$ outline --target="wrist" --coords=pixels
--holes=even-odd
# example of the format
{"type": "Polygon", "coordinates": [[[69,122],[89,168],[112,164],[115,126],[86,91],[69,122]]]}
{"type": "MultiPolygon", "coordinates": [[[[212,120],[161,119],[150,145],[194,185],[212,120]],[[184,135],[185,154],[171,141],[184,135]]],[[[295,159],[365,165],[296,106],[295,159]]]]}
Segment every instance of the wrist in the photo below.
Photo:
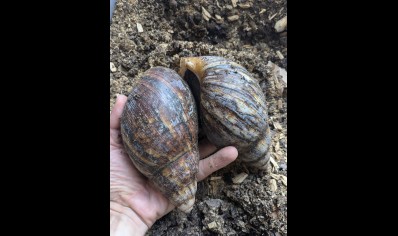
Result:
{"type": "Polygon", "coordinates": [[[110,202],[110,236],[125,236],[140,235],[144,235],[149,228],[132,209],[126,207],[114,202],[110,202]]]}

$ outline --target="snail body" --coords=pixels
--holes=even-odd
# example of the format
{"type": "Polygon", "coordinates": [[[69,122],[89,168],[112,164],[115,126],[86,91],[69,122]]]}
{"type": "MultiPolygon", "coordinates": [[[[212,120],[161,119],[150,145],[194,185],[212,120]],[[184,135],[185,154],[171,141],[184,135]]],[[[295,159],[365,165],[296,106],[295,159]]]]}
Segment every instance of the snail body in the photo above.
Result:
{"type": "Polygon", "coordinates": [[[121,118],[121,135],[127,153],[137,169],[152,181],[159,190],[176,206],[183,212],[189,212],[193,207],[197,185],[197,176],[199,158],[197,137],[198,133],[198,121],[195,102],[187,84],[175,71],[162,67],[155,67],[146,71],[134,84],[123,111],[121,118]]]}
{"type": "Polygon", "coordinates": [[[189,57],[181,59],[179,73],[187,82],[190,86],[198,106],[199,117],[201,126],[210,142],[214,143],[217,147],[234,146],[238,149],[239,155],[239,159],[251,166],[261,169],[264,169],[269,160],[269,154],[268,150],[271,142],[271,136],[269,126],[267,122],[267,108],[265,102],[265,97],[258,83],[247,70],[238,64],[230,60],[221,57],[211,56],[203,56],[201,57],[189,57]]]}

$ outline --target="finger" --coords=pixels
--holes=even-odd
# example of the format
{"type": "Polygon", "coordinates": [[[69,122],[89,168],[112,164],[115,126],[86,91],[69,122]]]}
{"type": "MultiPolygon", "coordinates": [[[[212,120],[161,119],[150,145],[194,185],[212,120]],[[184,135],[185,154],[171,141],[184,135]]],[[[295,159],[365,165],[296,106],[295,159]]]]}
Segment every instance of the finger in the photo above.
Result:
{"type": "Polygon", "coordinates": [[[119,120],[121,115],[123,111],[124,106],[127,100],[127,97],[123,95],[119,95],[117,98],[111,113],[110,118],[110,128],[113,129],[119,129],[120,127],[120,122],[119,120]]]}
{"type": "Polygon", "coordinates": [[[199,162],[199,170],[197,178],[199,182],[214,172],[226,166],[231,163],[236,159],[238,155],[238,150],[234,147],[230,146],[222,149],[207,158],[204,159],[199,162]]]}
{"type": "Polygon", "coordinates": [[[199,149],[200,159],[202,159],[208,156],[213,153],[217,150],[216,146],[211,143],[210,142],[207,138],[201,141],[200,141],[199,145],[199,149]]]}

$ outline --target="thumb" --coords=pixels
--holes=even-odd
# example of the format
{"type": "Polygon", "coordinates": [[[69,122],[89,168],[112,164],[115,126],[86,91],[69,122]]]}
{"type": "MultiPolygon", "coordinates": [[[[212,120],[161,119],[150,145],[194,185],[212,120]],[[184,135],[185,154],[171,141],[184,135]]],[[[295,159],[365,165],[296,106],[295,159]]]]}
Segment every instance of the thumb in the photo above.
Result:
{"type": "Polygon", "coordinates": [[[120,125],[119,121],[120,117],[122,114],[124,106],[127,100],[127,97],[123,95],[119,95],[117,98],[113,108],[110,115],[110,128],[113,129],[119,129],[120,125]]]}

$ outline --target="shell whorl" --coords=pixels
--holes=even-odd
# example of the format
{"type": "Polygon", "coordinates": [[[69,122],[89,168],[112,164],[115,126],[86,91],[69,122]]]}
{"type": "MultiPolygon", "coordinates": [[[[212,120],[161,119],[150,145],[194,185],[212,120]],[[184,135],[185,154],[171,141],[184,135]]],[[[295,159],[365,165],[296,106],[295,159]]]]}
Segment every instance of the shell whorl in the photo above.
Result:
{"type": "MultiPolygon", "coordinates": [[[[260,168],[264,168],[269,159],[269,154],[267,155],[271,140],[270,130],[267,121],[267,108],[265,102],[265,97],[258,83],[246,69],[231,60],[220,57],[210,56],[204,56],[200,57],[189,57],[181,59],[181,68],[179,72],[190,84],[189,80],[198,80],[200,84],[199,88],[200,112],[200,120],[204,130],[209,140],[217,146],[222,147],[231,145],[237,147],[240,159],[250,165],[260,168]],[[185,76],[190,70],[196,77],[185,76]]],[[[198,89],[191,87],[192,91],[198,89]]]]}
{"type": "Polygon", "coordinates": [[[191,210],[195,198],[199,156],[197,143],[198,125],[196,107],[188,86],[176,72],[170,69],[162,67],[154,67],[145,72],[134,84],[123,111],[121,118],[121,132],[124,145],[129,156],[138,170],[152,181],[171,202],[183,211],[187,212],[191,210]]]}

